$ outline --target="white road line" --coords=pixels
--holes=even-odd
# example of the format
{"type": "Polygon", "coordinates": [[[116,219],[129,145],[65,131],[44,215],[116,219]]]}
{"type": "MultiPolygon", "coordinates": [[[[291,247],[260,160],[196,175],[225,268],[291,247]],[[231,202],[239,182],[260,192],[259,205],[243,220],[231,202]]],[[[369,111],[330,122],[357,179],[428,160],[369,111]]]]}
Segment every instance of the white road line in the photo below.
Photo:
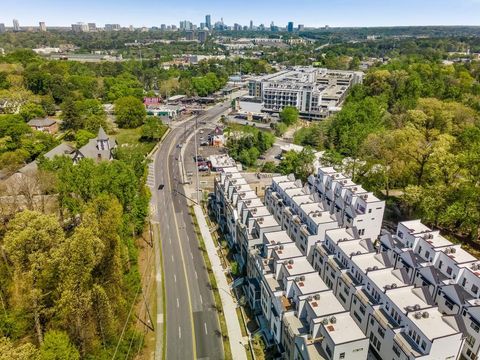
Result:
{"type": "Polygon", "coordinates": [[[190,252],[191,257],[193,260],[193,254],[194,253],[190,252]]]}
{"type": "Polygon", "coordinates": [[[201,294],[200,296],[200,301],[203,306],[203,299],[201,294]]]}
{"type": "Polygon", "coordinates": [[[208,334],[207,326],[205,322],[204,323],[205,333],[208,334]]]}
{"type": "Polygon", "coordinates": [[[178,298],[176,299],[177,303],[177,308],[179,308],[179,299],[178,298]]]}
{"type": "Polygon", "coordinates": [[[196,279],[198,279],[198,275],[196,271],[195,270],[195,275],[196,279]]]}
{"type": "Polygon", "coordinates": [[[172,262],[174,262],[174,256],[172,254],[171,259],[172,257],[172,262]]]}
{"type": "Polygon", "coordinates": [[[179,325],[179,337],[181,340],[181,328],[179,325]]]}
{"type": "Polygon", "coordinates": [[[176,279],[176,275],[174,273],[174,282],[178,281],[176,279]]]}

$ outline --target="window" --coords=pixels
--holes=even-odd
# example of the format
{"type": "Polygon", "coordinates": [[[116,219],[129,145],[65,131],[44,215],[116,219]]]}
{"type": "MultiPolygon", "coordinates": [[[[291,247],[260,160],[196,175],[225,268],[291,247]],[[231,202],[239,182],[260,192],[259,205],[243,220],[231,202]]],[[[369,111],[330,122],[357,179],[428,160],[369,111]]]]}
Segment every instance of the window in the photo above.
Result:
{"type": "Polygon", "coordinates": [[[462,281],[462,286],[463,288],[466,284],[466,279],[465,277],[462,281]]]}
{"type": "Polygon", "coordinates": [[[477,294],[479,289],[478,286],[474,285],[473,284],[471,289],[474,294],[477,294]]]}
{"type": "Polygon", "coordinates": [[[451,275],[452,273],[452,268],[451,267],[447,267],[447,271],[446,271],[448,275],[451,275]]]}
{"type": "Polygon", "coordinates": [[[369,208],[368,213],[371,213],[372,211],[372,209],[370,209],[369,208]]]}
{"type": "Polygon", "coordinates": [[[399,357],[400,357],[400,352],[399,348],[395,345],[394,344],[392,349],[395,354],[399,357]]]}
{"type": "Polygon", "coordinates": [[[343,353],[340,353],[339,359],[345,359],[345,352],[341,352],[343,353]]]}
{"type": "Polygon", "coordinates": [[[422,247],[420,245],[418,252],[420,255],[422,251],[422,247]]]}
{"type": "Polygon", "coordinates": [[[378,332],[381,338],[384,338],[385,334],[384,330],[383,329],[379,327],[378,330],[378,332]]]}
{"type": "Polygon", "coordinates": [[[441,260],[439,263],[439,269],[441,269],[443,264],[443,263],[441,260]]]}
{"type": "Polygon", "coordinates": [[[470,326],[474,331],[478,333],[480,329],[480,328],[476,323],[472,322],[471,322],[470,326]]]}
{"type": "Polygon", "coordinates": [[[427,258],[428,259],[430,255],[429,251],[426,251],[425,254],[425,258],[427,258]]]}
{"type": "Polygon", "coordinates": [[[422,349],[425,350],[426,350],[426,342],[424,341],[422,341],[421,346],[422,349]]]}
{"type": "Polygon", "coordinates": [[[404,236],[402,232],[400,231],[398,231],[398,237],[401,239],[403,239],[404,236]]]}

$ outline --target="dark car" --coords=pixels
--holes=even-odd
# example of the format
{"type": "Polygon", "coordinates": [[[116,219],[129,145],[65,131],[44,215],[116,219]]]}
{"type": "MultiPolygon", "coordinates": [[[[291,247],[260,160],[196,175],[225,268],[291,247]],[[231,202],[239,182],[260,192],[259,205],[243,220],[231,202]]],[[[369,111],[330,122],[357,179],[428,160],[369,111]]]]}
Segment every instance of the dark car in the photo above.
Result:
{"type": "Polygon", "coordinates": [[[164,184],[160,184],[158,188],[158,190],[163,190],[164,186],[164,184]]]}

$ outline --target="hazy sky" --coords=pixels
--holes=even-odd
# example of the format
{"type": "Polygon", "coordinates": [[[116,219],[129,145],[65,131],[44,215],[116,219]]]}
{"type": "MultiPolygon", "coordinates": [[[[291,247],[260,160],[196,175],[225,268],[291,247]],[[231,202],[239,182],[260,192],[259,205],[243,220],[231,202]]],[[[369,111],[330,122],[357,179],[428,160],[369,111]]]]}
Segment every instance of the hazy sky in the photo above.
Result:
{"type": "Polygon", "coordinates": [[[12,27],[12,18],[18,19],[21,26],[38,25],[38,21],[45,21],[47,25],[68,25],[75,22],[94,22],[102,26],[106,23],[119,23],[123,26],[131,25],[138,26],[157,26],[163,23],[178,25],[179,20],[186,19],[198,24],[203,21],[205,14],[212,14],[212,23],[222,17],[227,24],[239,23],[246,24],[251,20],[256,24],[264,23],[268,25],[273,20],[276,25],[283,26],[289,21],[308,26],[378,26],[405,25],[480,25],[480,0],[305,0],[240,0],[234,1],[222,0],[83,0],[0,0],[0,22],[12,27]]]}

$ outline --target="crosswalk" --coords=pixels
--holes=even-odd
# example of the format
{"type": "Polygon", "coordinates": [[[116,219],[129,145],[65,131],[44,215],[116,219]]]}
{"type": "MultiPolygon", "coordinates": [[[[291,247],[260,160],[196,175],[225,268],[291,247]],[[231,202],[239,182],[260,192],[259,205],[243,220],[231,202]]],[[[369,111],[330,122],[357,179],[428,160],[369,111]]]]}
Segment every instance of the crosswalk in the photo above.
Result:
{"type": "Polygon", "coordinates": [[[146,183],[149,188],[154,189],[155,185],[155,174],[154,163],[152,162],[151,161],[148,165],[148,173],[146,183]]]}

